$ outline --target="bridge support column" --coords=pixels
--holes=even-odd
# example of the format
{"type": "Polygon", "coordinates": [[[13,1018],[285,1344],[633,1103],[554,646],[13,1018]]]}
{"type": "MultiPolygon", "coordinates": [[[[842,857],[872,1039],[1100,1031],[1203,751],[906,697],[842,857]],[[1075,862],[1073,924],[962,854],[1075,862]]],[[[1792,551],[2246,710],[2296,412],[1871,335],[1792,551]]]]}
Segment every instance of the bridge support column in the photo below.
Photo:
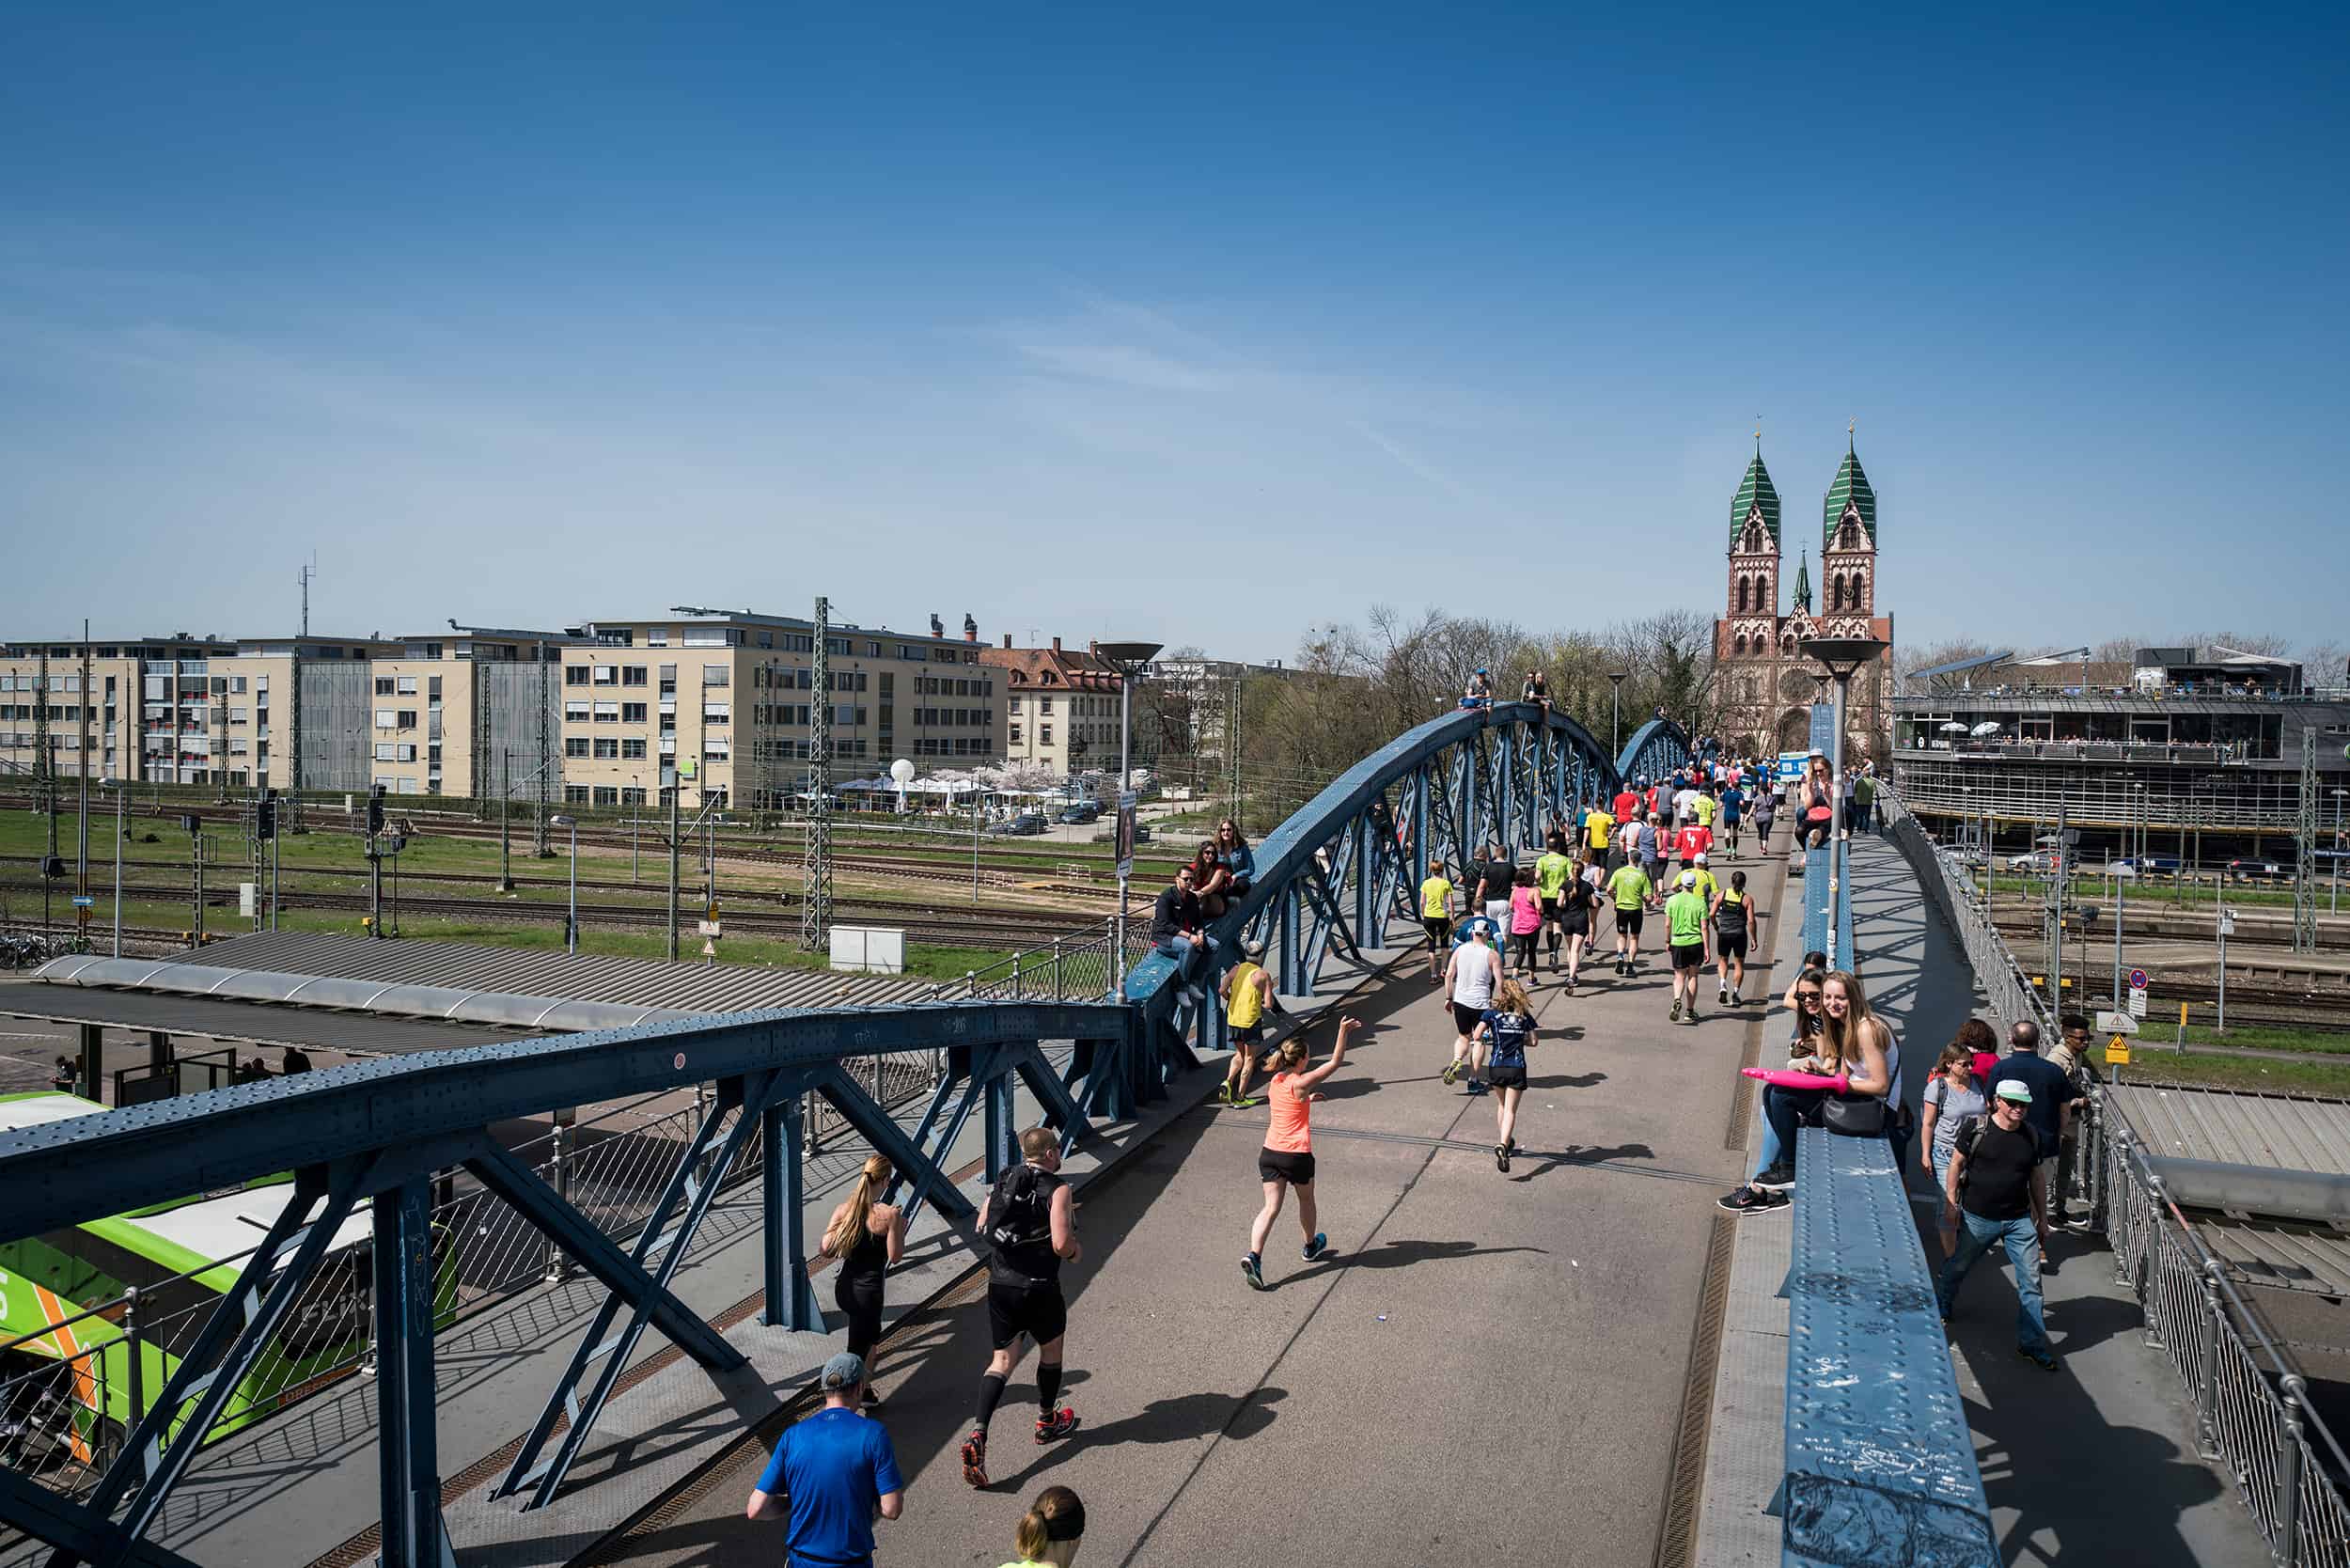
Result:
{"type": "Polygon", "coordinates": [[[805,1245],[804,1176],[801,1151],[805,1097],[796,1093],[775,1096],[761,1114],[764,1304],[760,1320],[764,1325],[808,1332],[823,1331],[822,1309],[807,1274],[805,1245]]]}
{"type": "Polygon", "coordinates": [[[1354,912],[1355,937],[1360,947],[1384,947],[1384,922],[1375,921],[1375,911],[1379,908],[1380,858],[1376,815],[1366,811],[1354,824],[1355,853],[1354,912]]]}
{"type": "Polygon", "coordinates": [[[103,1026],[83,1022],[77,1026],[78,1044],[77,1092],[83,1099],[102,1102],[103,1026]]]}
{"type": "Polygon", "coordinates": [[[373,1197],[375,1308],[381,1349],[377,1378],[383,1568],[451,1568],[453,1558],[440,1507],[441,1480],[437,1467],[433,1333],[435,1275],[432,1250],[429,1180],[416,1175],[373,1197]]]}

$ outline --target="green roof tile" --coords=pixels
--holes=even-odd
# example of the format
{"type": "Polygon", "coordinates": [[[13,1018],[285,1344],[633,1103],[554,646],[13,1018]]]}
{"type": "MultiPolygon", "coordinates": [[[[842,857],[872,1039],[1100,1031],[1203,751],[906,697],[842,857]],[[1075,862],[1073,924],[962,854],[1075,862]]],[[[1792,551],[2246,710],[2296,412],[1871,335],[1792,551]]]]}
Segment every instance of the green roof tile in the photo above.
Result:
{"type": "Polygon", "coordinates": [[[1856,510],[1859,521],[1872,548],[1877,541],[1876,500],[1873,490],[1854,451],[1849,449],[1825,499],[1823,531],[1824,550],[1833,549],[1836,530],[1849,504],[1856,510]]]}
{"type": "Polygon", "coordinates": [[[1751,461],[1734,498],[1731,522],[1731,547],[1734,550],[1751,511],[1759,505],[1773,551],[1778,548],[1780,531],[1780,501],[1759,452],[1751,461]]]}
{"type": "Polygon", "coordinates": [[[1812,608],[1808,565],[1808,549],[1801,559],[1794,588],[1793,609],[1799,613],[1809,614],[1812,608]]]}

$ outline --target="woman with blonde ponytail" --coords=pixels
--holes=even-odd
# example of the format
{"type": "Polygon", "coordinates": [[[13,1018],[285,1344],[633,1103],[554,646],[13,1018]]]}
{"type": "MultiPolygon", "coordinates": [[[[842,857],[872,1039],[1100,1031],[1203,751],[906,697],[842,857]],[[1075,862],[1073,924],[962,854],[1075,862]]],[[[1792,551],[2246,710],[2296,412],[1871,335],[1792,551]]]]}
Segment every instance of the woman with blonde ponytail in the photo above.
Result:
{"type": "MultiPolygon", "coordinates": [[[[886,1269],[902,1260],[904,1219],[901,1210],[879,1200],[895,1174],[888,1158],[876,1152],[867,1159],[848,1198],[834,1212],[825,1230],[822,1252],[840,1262],[836,1282],[836,1304],[847,1318],[848,1350],[871,1367],[884,1307],[884,1279],[886,1269]]],[[[866,1403],[879,1403],[868,1381],[866,1403]]]]}
{"type": "Polygon", "coordinates": [[[1003,1568],[1068,1568],[1076,1557],[1086,1524],[1084,1504],[1071,1489],[1056,1484],[1040,1493],[1015,1527],[1014,1550],[1020,1554],[1018,1561],[1005,1564],[1003,1568]]]}

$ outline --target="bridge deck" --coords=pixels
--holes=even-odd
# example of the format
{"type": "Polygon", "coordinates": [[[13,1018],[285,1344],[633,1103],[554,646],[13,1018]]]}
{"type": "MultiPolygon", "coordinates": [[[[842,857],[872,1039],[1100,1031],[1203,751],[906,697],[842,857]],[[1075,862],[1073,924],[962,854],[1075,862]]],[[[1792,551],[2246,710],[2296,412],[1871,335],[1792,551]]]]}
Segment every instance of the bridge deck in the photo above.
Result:
{"type": "MultiPolygon", "coordinates": [[[[1648,1560],[1671,1462],[1715,1195],[1734,1174],[1722,1139],[1747,1024],[1712,1014],[1698,1027],[1668,1025],[1668,979],[1653,959],[1628,983],[1599,969],[1575,999],[1548,984],[1536,996],[1543,1027],[1512,1173],[1495,1168],[1493,1104],[1439,1082],[1452,1037],[1449,1015],[1418,967],[1403,966],[1355,1010],[1371,1026],[1314,1116],[1323,1219],[1336,1255],[1302,1263],[1296,1221],[1285,1212],[1267,1249],[1267,1293],[1248,1291],[1236,1267],[1261,1193],[1254,1168],[1266,1114],[1198,1107],[1080,1211],[1088,1255],[1070,1270],[1072,1401],[1087,1424],[1070,1442],[1041,1450],[1030,1442],[1033,1357],[1023,1366],[995,1421],[995,1485],[976,1497],[964,1486],[954,1454],[987,1352],[984,1312],[976,1301],[926,1325],[886,1362],[887,1422],[911,1482],[906,1518],[882,1528],[882,1562],[998,1562],[1026,1497],[1052,1482],[1072,1484],[1089,1500],[1089,1561],[1210,1561],[1246,1540],[1251,1560],[1402,1563],[1486,1559],[1615,1564],[1648,1560]]],[[[772,1530],[739,1516],[756,1466],[745,1459],[684,1516],[641,1533],[624,1555],[642,1564],[709,1563],[774,1546],[772,1530]]]]}

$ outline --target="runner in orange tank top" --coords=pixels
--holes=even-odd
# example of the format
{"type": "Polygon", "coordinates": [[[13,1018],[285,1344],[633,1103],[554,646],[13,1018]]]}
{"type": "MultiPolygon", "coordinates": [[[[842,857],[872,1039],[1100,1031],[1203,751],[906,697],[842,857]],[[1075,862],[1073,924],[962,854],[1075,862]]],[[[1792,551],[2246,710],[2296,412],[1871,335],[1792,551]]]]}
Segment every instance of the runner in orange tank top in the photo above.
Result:
{"type": "Polygon", "coordinates": [[[1309,1263],[1327,1254],[1327,1237],[1316,1230],[1315,1165],[1310,1137],[1310,1104],[1321,1098],[1317,1088],[1339,1068],[1361,1023],[1349,1016],[1340,1021],[1336,1044],[1328,1060],[1310,1071],[1305,1070],[1309,1052],[1303,1039],[1293,1036],[1277,1049],[1278,1067],[1268,1087],[1269,1125],[1265,1144],[1260,1154],[1260,1174],[1264,1189],[1264,1204],[1251,1229],[1250,1247],[1243,1261],[1244,1277],[1253,1289],[1267,1289],[1261,1271],[1261,1250],[1290,1187],[1297,1189],[1299,1217],[1306,1240],[1300,1255],[1309,1263]]]}

